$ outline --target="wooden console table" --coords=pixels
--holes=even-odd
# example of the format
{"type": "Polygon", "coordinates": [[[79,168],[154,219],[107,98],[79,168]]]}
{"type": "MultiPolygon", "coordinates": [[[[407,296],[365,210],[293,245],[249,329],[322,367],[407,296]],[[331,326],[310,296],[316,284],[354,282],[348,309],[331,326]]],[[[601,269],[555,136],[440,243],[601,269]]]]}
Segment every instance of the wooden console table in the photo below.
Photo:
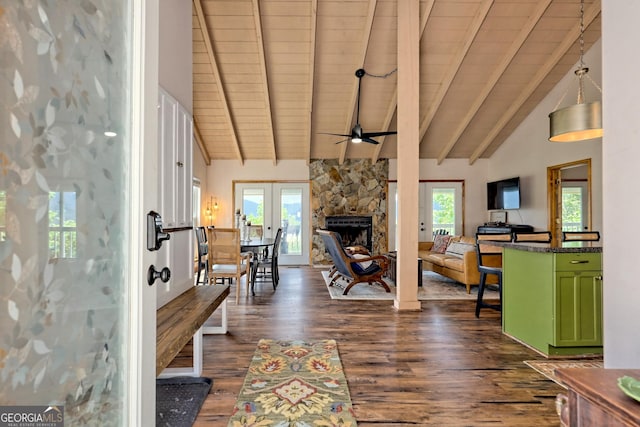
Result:
{"type": "Polygon", "coordinates": [[[565,369],[556,369],[555,373],[557,378],[568,388],[568,395],[559,395],[557,400],[559,413],[563,426],[579,427],[602,426],[612,427],[621,426],[640,426],[640,403],[625,395],[619,388],[617,384],[617,379],[625,375],[640,379],[640,369],[611,369],[589,368],[567,368],[565,369]]]}

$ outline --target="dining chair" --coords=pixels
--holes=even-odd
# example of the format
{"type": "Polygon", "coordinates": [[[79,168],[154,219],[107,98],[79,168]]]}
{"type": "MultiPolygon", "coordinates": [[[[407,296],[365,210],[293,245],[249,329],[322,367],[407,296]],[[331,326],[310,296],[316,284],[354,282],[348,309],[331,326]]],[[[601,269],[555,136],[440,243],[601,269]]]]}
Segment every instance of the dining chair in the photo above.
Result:
{"type": "Polygon", "coordinates": [[[562,231],[562,241],[600,241],[600,233],[597,231],[580,231],[576,232],[566,231],[562,231]]]}
{"type": "Polygon", "coordinates": [[[209,244],[209,262],[211,266],[211,274],[210,281],[215,282],[219,279],[235,279],[236,283],[236,304],[238,303],[241,289],[240,283],[242,276],[245,276],[246,290],[248,296],[251,275],[250,273],[252,254],[251,252],[241,253],[240,244],[240,230],[236,228],[215,228],[209,230],[208,242],[209,244]]]}
{"type": "Polygon", "coordinates": [[[207,233],[205,227],[199,226],[193,228],[196,236],[197,246],[197,273],[196,284],[207,284],[209,283],[208,275],[209,273],[209,265],[207,233]],[[204,271],[204,275],[202,283],[201,283],[200,278],[204,271]]]}
{"type": "Polygon", "coordinates": [[[501,312],[502,290],[502,247],[491,244],[492,241],[511,241],[512,237],[511,233],[490,234],[476,233],[476,249],[478,268],[480,275],[477,300],[475,312],[475,316],[479,317],[481,308],[490,308],[501,312]],[[497,283],[499,295],[499,304],[486,303],[483,299],[484,291],[487,284],[487,275],[493,275],[497,277],[497,283]]]}
{"type": "Polygon", "coordinates": [[[279,280],[278,263],[278,259],[282,237],[282,228],[278,228],[274,241],[274,244],[269,254],[268,247],[263,256],[254,261],[255,265],[253,270],[252,285],[252,291],[256,281],[259,277],[263,279],[270,278],[273,286],[273,289],[276,290],[279,280]],[[263,270],[260,276],[258,276],[258,270],[263,270]]]}
{"type": "Polygon", "coordinates": [[[552,236],[550,231],[540,231],[536,232],[515,232],[513,236],[513,242],[529,242],[548,243],[552,241],[552,236]]]}

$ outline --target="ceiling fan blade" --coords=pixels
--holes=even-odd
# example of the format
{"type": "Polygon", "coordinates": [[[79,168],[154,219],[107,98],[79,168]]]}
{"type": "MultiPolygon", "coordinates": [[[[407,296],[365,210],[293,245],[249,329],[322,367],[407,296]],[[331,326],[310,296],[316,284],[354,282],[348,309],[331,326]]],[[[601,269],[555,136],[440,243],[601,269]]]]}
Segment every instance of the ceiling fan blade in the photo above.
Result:
{"type": "Polygon", "coordinates": [[[350,137],[345,139],[344,139],[337,142],[334,144],[339,144],[345,142],[345,141],[349,141],[351,139],[350,137]]]}
{"type": "Polygon", "coordinates": [[[385,132],[367,132],[363,133],[363,137],[373,137],[389,135],[393,135],[397,134],[397,131],[387,131],[385,132]]]}
{"type": "Polygon", "coordinates": [[[350,137],[353,135],[347,134],[343,134],[329,133],[325,133],[321,132],[317,134],[320,134],[336,136],[350,137]]]}
{"type": "Polygon", "coordinates": [[[375,145],[379,144],[379,142],[368,137],[363,136],[362,139],[362,141],[372,144],[376,144],[375,145]]]}

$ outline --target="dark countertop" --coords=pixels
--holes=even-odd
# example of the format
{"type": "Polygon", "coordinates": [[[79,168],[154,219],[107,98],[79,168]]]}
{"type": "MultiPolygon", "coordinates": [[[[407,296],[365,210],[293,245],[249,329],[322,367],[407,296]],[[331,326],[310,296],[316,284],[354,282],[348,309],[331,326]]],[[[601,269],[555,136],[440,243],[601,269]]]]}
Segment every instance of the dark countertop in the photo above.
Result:
{"type": "Polygon", "coordinates": [[[531,252],[548,253],[602,253],[602,246],[601,242],[585,242],[579,241],[571,242],[549,243],[539,243],[523,242],[519,243],[502,241],[491,241],[491,245],[531,252]]]}

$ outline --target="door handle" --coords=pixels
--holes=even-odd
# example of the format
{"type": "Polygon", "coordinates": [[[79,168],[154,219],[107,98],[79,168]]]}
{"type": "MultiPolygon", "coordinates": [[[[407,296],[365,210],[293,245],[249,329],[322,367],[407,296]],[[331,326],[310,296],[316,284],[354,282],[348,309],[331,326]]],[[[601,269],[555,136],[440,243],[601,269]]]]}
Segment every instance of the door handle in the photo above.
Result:
{"type": "Polygon", "coordinates": [[[569,262],[572,264],[585,264],[590,262],[587,260],[573,260],[569,262]]]}
{"type": "Polygon", "coordinates": [[[171,275],[170,268],[166,267],[159,271],[156,270],[154,265],[151,265],[148,270],[147,277],[148,286],[152,286],[159,277],[161,281],[165,283],[170,280],[171,275]]]}
{"type": "Polygon", "coordinates": [[[163,241],[170,239],[170,235],[163,231],[162,219],[160,215],[154,211],[150,211],[147,215],[147,249],[150,251],[160,250],[163,241]]]}

